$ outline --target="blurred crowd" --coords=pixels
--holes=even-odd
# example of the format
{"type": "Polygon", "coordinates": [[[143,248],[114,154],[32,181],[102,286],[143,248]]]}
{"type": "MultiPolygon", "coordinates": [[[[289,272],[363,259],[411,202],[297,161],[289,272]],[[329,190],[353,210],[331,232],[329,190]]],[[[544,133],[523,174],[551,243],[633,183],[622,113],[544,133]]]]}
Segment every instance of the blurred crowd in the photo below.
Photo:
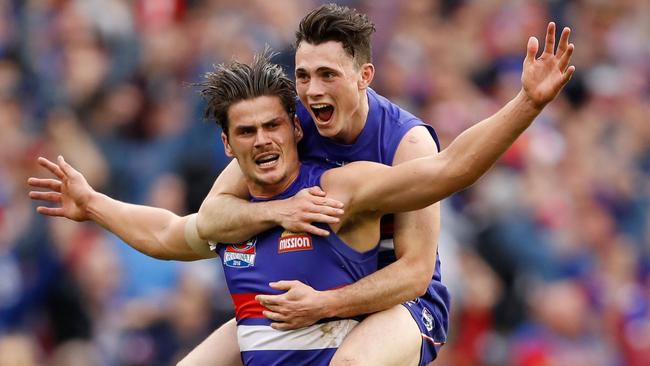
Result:
{"type": "MultiPolygon", "coordinates": [[[[372,54],[377,72],[372,87],[435,127],[444,147],[466,128],[495,112],[518,92],[526,41],[531,34],[543,39],[548,20],[573,28],[575,76],[560,96],[477,185],[444,201],[440,245],[443,279],[453,293],[450,337],[435,365],[592,366],[641,366],[650,361],[650,3],[645,0],[508,1],[504,0],[351,0],[338,2],[366,12],[377,25],[372,54]]],[[[301,17],[322,1],[253,0],[0,0],[0,365],[165,365],[175,363],[233,313],[218,260],[184,263],[153,260],[138,253],[94,224],[47,218],[37,214],[28,194],[27,177],[47,175],[36,163],[36,157],[62,155],[85,175],[94,188],[124,201],[163,207],[181,215],[196,211],[220,171],[227,163],[215,123],[203,120],[203,104],[193,86],[214,64],[235,59],[248,61],[267,44],[281,53],[275,59],[293,74],[293,34],[301,17]]]]}

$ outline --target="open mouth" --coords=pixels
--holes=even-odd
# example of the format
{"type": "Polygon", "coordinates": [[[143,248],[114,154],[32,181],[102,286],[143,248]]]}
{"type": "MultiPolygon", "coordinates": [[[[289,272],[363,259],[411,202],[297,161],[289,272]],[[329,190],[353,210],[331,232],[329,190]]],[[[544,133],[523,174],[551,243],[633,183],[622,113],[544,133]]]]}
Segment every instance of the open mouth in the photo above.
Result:
{"type": "Polygon", "coordinates": [[[269,167],[273,165],[277,162],[279,158],[279,154],[271,153],[273,154],[265,154],[257,158],[255,161],[256,164],[261,167],[269,167]]]}
{"type": "Polygon", "coordinates": [[[322,103],[320,104],[314,104],[310,105],[312,111],[317,119],[321,122],[328,122],[331,118],[333,114],[335,108],[331,105],[322,103]]]}

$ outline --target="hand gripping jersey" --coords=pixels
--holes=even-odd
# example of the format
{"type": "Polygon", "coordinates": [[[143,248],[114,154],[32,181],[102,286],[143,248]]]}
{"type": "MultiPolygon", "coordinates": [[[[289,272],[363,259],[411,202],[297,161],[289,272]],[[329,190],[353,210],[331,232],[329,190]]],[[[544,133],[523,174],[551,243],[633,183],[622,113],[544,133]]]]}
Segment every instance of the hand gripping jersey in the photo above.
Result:
{"type": "MultiPolygon", "coordinates": [[[[341,166],[352,161],[372,161],[392,166],[395,153],[401,140],[410,129],[416,126],[426,126],[440,149],[440,144],[433,128],[378,94],[369,88],[367,92],[369,104],[369,110],[367,120],[363,130],[355,142],[349,145],[338,143],[319,134],[307,109],[298,100],[297,105],[297,113],[305,134],[299,145],[300,157],[302,161],[319,161],[334,166],[341,166]]],[[[423,365],[426,358],[425,353],[432,353],[430,359],[434,359],[436,351],[435,347],[445,342],[448,328],[449,296],[447,289],[441,282],[440,261],[437,256],[435,270],[426,295],[405,304],[420,327],[425,341],[430,346],[428,350],[423,349],[423,365]]],[[[382,220],[382,239],[379,255],[379,269],[397,260],[396,259],[392,243],[392,219],[388,216],[386,220],[382,220]]]]}
{"type": "MultiPolygon", "coordinates": [[[[318,290],[335,289],[352,283],[377,270],[377,249],[362,253],[356,251],[344,243],[336,234],[332,233],[327,237],[314,236],[304,233],[292,233],[279,227],[263,233],[244,243],[233,245],[218,245],[217,251],[223,263],[226,280],[235,306],[238,338],[244,365],[272,366],[277,365],[328,365],[336,349],[357,323],[355,319],[326,319],[310,327],[289,331],[277,331],[270,327],[271,321],[262,315],[263,307],[254,299],[257,294],[275,294],[283,292],[270,288],[268,282],[284,280],[298,280],[318,290]]],[[[322,164],[303,163],[298,177],[286,191],[270,199],[284,199],[295,195],[300,189],[320,184],[320,177],[326,169],[322,164]]]]}

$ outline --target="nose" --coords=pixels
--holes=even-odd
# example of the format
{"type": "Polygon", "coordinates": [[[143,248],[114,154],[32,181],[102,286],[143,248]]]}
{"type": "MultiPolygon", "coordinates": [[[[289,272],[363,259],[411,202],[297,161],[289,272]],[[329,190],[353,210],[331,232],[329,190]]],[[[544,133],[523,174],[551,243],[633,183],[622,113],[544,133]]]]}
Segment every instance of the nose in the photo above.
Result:
{"type": "Polygon", "coordinates": [[[268,133],[265,129],[261,128],[257,130],[255,141],[255,145],[253,146],[258,147],[263,146],[271,143],[271,140],[268,133]]]}
{"type": "Polygon", "coordinates": [[[318,79],[319,78],[312,78],[309,83],[307,87],[307,91],[306,93],[308,97],[318,97],[324,95],[323,91],[322,84],[318,79]]]}

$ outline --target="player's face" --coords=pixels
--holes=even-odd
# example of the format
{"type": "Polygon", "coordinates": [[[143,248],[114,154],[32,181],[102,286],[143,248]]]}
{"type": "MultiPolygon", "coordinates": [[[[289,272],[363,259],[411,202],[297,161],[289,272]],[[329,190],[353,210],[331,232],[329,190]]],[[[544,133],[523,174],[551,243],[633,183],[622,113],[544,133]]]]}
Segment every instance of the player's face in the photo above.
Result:
{"type": "Polygon", "coordinates": [[[297,143],[303,134],[297,120],[292,120],[284,109],[279,97],[263,96],[238,102],[229,107],[228,114],[229,122],[228,135],[221,133],[227,155],[236,158],[253,195],[263,197],[269,197],[280,193],[291,184],[298,174],[299,170],[299,163],[297,151],[297,143]]]}
{"type": "Polygon", "coordinates": [[[322,136],[349,143],[355,140],[363,125],[367,116],[367,105],[364,98],[364,94],[374,72],[371,64],[366,64],[361,67],[356,66],[353,57],[347,54],[340,42],[331,41],[317,45],[301,42],[296,52],[296,83],[297,93],[302,103],[309,111],[319,132],[322,136]]]}

